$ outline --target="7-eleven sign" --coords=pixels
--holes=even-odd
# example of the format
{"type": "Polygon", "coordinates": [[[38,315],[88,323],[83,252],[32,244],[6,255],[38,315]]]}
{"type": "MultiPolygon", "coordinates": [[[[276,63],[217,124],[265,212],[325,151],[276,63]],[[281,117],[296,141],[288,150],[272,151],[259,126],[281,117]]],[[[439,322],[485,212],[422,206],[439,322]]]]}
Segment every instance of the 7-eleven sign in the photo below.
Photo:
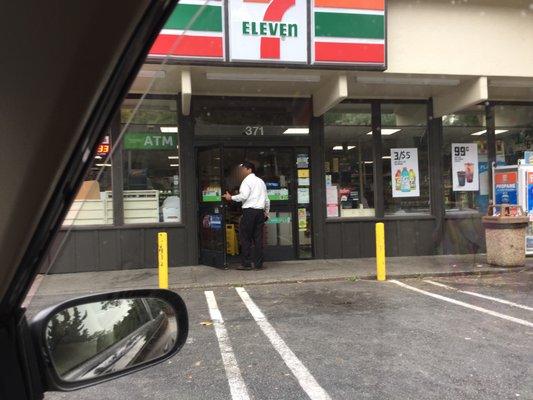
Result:
{"type": "Polygon", "coordinates": [[[282,62],[308,63],[308,52],[307,4],[307,0],[228,0],[229,14],[229,37],[230,61],[282,62]]]}

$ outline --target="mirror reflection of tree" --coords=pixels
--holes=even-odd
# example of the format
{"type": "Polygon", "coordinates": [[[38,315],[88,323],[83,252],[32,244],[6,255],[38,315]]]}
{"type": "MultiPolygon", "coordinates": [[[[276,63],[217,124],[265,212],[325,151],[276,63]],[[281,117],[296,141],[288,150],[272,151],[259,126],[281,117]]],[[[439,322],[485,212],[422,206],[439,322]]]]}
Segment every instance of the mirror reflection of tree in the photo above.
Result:
{"type": "Polygon", "coordinates": [[[48,324],[47,335],[47,341],[49,349],[53,352],[57,347],[59,345],[66,343],[74,343],[86,341],[89,339],[89,334],[84,322],[87,317],[87,310],[82,314],[78,307],[73,307],[73,308],[61,311],[52,318],[48,324]]]}
{"type": "Polygon", "coordinates": [[[130,308],[127,313],[122,320],[115,323],[113,327],[113,334],[115,341],[120,340],[127,336],[136,330],[151,319],[150,318],[148,311],[142,301],[138,300],[130,300],[129,303],[130,308]]]}
{"type": "Polygon", "coordinates": [[[119,307],[125,301],[121,299],[116,299],[114,300],[109,300],[103,301],[99,304],[101,304],[101,309],[103,310],[107,310],[114,307],[119,307]]]}
{"type": "Polygon", "coordinates": [[[73,307],[62,311],[55,315],[47,324],[46,339],[48,347],[57,371],[61,376],[75,366],[89,358],[94,354],[94,347],[92,344],[96,342],[97,337],[102,333],[98,332],[91,334],[87,328],[86,321],[88,314],[86,310],[83,312],[77,307],[73,307]]]}

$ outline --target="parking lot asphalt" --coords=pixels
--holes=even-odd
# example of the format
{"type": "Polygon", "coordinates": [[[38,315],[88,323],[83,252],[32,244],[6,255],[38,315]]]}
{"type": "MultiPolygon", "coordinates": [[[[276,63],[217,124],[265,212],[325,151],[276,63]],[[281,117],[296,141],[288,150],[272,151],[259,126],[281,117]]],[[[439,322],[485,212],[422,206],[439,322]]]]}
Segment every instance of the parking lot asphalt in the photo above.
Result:
{"type": "MultiPolygon", "coordinates": [[[[412,279],[382,282],[362,280],[274,284],[270,285],[179,290],[189,310],[190,332],[186,346],[173,358],[157,366],[97,386],[68,393],[47,393],[45,400],[69,399],[309,399],[533,399],[533,272],[523,271],[501,275],[464,276],[412,279]]],[[[29,314],[72,295],[40,295],[36,293],[30,305],[29,314]]]]}

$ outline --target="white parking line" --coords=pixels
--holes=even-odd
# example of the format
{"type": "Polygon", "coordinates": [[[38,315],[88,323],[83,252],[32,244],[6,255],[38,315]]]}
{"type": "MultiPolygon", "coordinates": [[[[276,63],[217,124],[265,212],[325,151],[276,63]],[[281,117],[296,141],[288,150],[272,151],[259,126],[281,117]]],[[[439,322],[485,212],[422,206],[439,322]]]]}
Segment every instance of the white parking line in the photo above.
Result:
{"type": "Polygon", "coordinates": [[[441,283],[426,279],[425,278],[424,282],[450,290],[456,291],[462,293],[497,302],[511,306],[523,309],[530,311],[533,311],[533,308],[506,300],[489,296],[474,292],[461,290],[441,283]]]}
{"type": "Polygon", "coordinates": [[[235,357],[226,328],[217,304],[213,291],[204,291],[208,305],[210,315],[218,341],[223,363],[230,388],[232,399],[237,400],[249,400],[250,398],[235,357]]]}
{"type": "Polygon", "coordinates": [[[464,307],[478,311],[484,313],[516,323],[527,326],[533,328],[533,323],[527,321],[503,314],[490,310],[467,303],[450,298],[420,289],[395,280],[390,280],[390,282],[407,289],[441,300],[464,307]]]}
{"type": "Polygon", "coordinates": [[[327,393],[318,383],[303,364],[286,344],[268,321],[266,317],[250,297],[246,290],[241,287],[236,287],[237,292],[262,331],[270,341],[273,346],[296,378],[303,389],[312,400],[332,400],[327,393]]]}

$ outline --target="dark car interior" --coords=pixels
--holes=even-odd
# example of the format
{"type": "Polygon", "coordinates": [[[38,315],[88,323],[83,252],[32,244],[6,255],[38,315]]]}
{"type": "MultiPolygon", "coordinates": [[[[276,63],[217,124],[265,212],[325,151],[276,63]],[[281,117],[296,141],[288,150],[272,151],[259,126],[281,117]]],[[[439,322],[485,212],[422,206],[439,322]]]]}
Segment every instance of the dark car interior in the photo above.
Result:
{"type": "Polygon", "coordinates": [[[3,51],[0,82],[1,91],[0,104],[0,254],[0,399],[41,399],[45,390],[54,389],[54,382],[46,378],[43,368],[42,349],[35,349],[21,304],[36,274],[40,259],[45,253],[79,186],[101,136],[113,118],[150,45],[176,3],[169,0],[121,0],[112,2],[98,0],[89,2],[58,1],[46,2],[3,2],[0,18],[3,33],[0,37],[0,47],[3,51]]]}

